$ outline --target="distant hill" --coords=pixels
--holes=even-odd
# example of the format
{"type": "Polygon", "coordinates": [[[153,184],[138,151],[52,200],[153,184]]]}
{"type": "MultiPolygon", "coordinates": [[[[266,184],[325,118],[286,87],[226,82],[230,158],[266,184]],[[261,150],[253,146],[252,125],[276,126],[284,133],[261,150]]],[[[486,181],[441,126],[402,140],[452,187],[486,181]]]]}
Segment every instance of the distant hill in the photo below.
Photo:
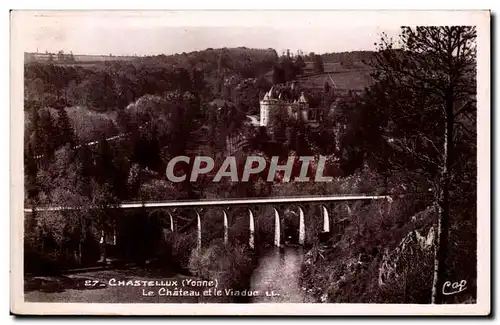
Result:
{"type": "Polygon", "coordinates": [[[351,51],[347,52],[342,52],[328,53],[320,54],[324,62],[333,62],[331,63],[339,62],[339,63],[348,61],[353,62],[358,62],[367,61],[371,59],[375,55],[376,51],[351,51]]]}
{"type": "Polygon", "coordinates": [[[170,69],[181,68],[190,70],[195,69],[203,70],[206,74],[231,76],[230,75],[239,75],[245,78],[253,78],[264,74],[271,69],[278,60],[277,52],[273,49],[259,49],[243,47],[235,48],[221,48],[217,49],[209,48],[205,50],[186,53],[178,53],[169,55],[135,56],[88,55],[82,55],[47,53],[25,53],[25,63],[33,62],[48,63],[59,65],[77,65],[86,66],[99,65],[105,62],[112,62],[138,65],[159,68],[166,68],[170,69]]]}
{"type": "Polygon", "coordinates": [[[274,66],[278,60],[278,53],[273,49],[258,49],[241,47],[235,48],[223,48],[215,49],[209,48],[205,50],[179,54],[150,56],[137,58],[134,62],[147,65],[164,66],[168,66],[177,68],[196,69],[200,69],[208,73],[222,74],[228,76],[233,74],[237,74],[245,78],[253,78],[264,74],[274,66]]]}
{"type": "Polygon", "coordinates": [[[101,55],[72,54],[42,53],[35,53],[25,52],[24,55],[25,63],[30,62],[51,62],[55,64],[73,64],[78,63],[82,64],[109,61],[123,61],[132,60],[137,58],[137,56],[123,56],[101,55]]]}

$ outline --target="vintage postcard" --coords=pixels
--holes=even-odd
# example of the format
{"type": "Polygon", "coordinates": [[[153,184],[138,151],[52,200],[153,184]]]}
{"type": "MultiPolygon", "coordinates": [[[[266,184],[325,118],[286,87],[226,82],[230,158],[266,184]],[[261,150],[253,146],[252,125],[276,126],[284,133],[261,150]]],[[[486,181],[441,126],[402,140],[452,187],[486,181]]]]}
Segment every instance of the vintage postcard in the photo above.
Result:
{"type": "Polygon", "coordinates": [[[11,11],[11,313],[22,315],[488,315],[490,310],[490,11],[11,11]]]}

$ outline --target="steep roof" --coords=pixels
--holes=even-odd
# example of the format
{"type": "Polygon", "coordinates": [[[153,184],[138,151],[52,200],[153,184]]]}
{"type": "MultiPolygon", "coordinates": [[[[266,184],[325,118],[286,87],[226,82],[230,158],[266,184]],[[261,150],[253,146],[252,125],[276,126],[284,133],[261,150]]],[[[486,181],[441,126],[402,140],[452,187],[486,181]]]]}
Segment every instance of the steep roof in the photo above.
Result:
{"type": "Polygon", "coordinates": [[[275,99],[274,88],[274,86],[272,86],[268,92],[264,95],[263,100],[266,100],[275,99]]]}

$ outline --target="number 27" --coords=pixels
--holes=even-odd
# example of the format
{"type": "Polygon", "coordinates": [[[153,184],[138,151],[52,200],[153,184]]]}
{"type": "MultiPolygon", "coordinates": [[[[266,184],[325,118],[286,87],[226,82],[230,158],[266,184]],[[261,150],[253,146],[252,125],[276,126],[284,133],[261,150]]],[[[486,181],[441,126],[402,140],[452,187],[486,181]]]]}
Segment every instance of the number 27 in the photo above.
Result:
{"type": "Polygon", "coordinates": [[[85,280],[85,286],[96,286],[98,282],[97,280],[85,280]]]}

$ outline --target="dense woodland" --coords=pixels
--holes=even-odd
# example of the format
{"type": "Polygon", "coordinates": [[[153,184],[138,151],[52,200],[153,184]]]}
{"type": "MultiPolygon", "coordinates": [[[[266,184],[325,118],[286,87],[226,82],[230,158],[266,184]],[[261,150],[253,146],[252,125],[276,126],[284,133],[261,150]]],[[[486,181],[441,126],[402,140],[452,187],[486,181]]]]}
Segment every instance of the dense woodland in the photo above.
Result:
{"type": "MultiPolygon", "coordinates": [[[[26,217],[25,268],[32,273],[47,267],[51,271],[95,263],[99,257],[97,241],[102,233],[110,237],[118,222],[123,239],[118,244],[117,255],[142,260],[155,256],[205,275],[217,271],[230,258],[233,268],[224,280],[245,285],[255,261],[246,249],[248,238],[244,213],[236,211],[231,226],[231,247],[221,247],[220,221],[209,211],[204,219],[203,236],[206,255],[194,257],[190,255],[195,241],[187,223],[185,232],[170,236],[167,241],[156,240],[161,217],[153,223],[145,211],[126,218],[108,207],[123,201],[340,194],[405,194],[391,204],[354,205],[348,208],[352,221],[330,241],[333,248],[349,243],[341,256],[336,248],[322,253],[323,259],[306,264],[318,254],[317,233],[308,235],[309,258],[303,267],[303,282],[318,292],[318,300],[345,302],[441,302],[441,295],[433,290],[446,278],[468,278],[471,289],[460,302],[475,298],[476,202],[476,172],[475,29],[462,27],[442,28],[402,29],[403,48],[395,48],[384,36],[377,51],[304,55],[287,52],[279,55],[272,49],[226,48],[101,63],[85,67],[74,63],[30,62],[25,64],[25,201],[27,206],[66,205],[89,207],[67,212],[40,212],[26,217]],[[172,157],[183,155],[226,156],[226,137],[243,133],[249,140],[245,155],[279,156],[310,155],[327,157],[326,173],[336,177],[331,184],[266,183],[259,176],[247,183],[212,183],[209,175],[200,182],[169,183],[165,177],[165,167],[172,157]],[[281,112],[272,112],[272,122],[268,129],[251,127],[247,122],[247,115],[259,114],[259,100],[271,87],[324,71],[324,63],[339,61],[346,70],[361,61],[373,69],[373,84],[367,85],[363,94],[339,97],[327,82],[321,91],[303,89],[311,105],[322,111],[318,127],[314,128],[281,112]],[[431,228],[437,234],[431,251],[397,249],[415,231],[427,235],[431,228]],[[377,282],[383,271],[382,265],[393,250],[402,262],[391,271],[393,275],[405,270],[405,288],[401,286],[401,277],[394,276],[383,285],[377,282]],[[340,266],[351,263],[354,258],[363,258],[362,268],[339,270],[340,266]],[[319,279],[333,273],[347,283],[334,284],[319,279]]],[[[272,241],[272,218],[263,218],[257,229],[257,252],[272,241]]],[[[306,215],[315,223],[320,223],[318,211],[313,208],[306,215]]],[[[334,214],[345,218],[345,210],[335,206],[334,214]]]]}

